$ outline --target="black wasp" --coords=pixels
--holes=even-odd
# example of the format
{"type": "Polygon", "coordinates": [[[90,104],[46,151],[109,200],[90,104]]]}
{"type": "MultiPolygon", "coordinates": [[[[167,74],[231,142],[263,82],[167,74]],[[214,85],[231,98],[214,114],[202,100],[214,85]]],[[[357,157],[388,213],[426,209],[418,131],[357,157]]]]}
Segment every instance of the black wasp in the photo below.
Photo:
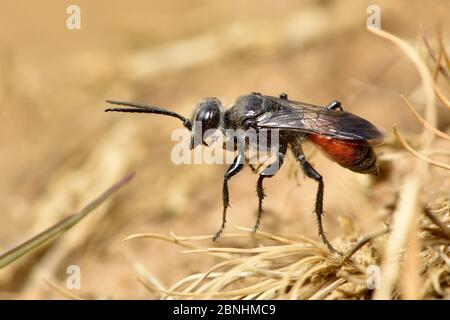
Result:
{"type": "MultiPolygon", "coordinates": [[[[204,133],[208,130],[217,129],[225,133],[229,129],[254,130],[258,133],[264,130],[277,131],[279,138],[276,153],[277,166],[269,165],[260,172],[257,184],[257,194],[259,202],[257,219],[252,231],[257,231],[260,224],[262,213],[262,201],[265,196],[263,188],[263,180],[274,176],[283,163],[286,154],[289,148],[302,168],[306,176],[316,181],[318,185],[315,204],[315,212],[318,224],[318,231],[323,241],[331,251],[337,252],[326,237],[322,224],[324,185],[322,177],[307,160],[302,149],[302,143],[309,140],[323,151],[328,157],[342,166],[355,172],[374,175],[378,174],[377,159],[372,146],[375,141],[380,142],[383,138],[383,134],[372,124],[368,121],[344,110],[339,101],[333,101],[326,108],[296,101],[289,100],[287,94],[282,94],[278,97],[266,96],[259,93],[253,93],[239,97],[231,108],[224,110],[218,98],[210,97],[205,98],[197,105],[191,121],[175,112],[157,107],[117,101],[106,101],[110,104],[124,106],[105,109],[105,111],[160,114],[174,117],[181,120],[184,127],[191,131],[191,150],[201,143],[206,144],[204,140],[204,133]]],[[[223,215],[221,227],[212,239],[216,240],[225,228],[227,210],[229,203],[228,180],[241,171],[245,163],[246,158],[245,149],[240,146],[245,139],[236,139],[235,143],[236,157],[224,175],[223,186],[223,215]]]]}

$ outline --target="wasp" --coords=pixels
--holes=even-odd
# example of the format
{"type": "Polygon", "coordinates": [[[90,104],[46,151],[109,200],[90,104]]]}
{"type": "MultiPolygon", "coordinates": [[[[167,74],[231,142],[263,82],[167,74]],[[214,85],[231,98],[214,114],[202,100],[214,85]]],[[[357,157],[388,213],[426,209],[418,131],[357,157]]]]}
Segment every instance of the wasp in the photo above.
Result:
{"type": "MultiPolygon", "coordinates": [[[[191,120],[173,111],[158,107],[118,101],[106,100],[112,106],[104,111],[159,114],[174,117],[180,120],[185,128],[191,131],[190,149],[194,149],[201,144],[208,145],[204,134],[209,130],[219,130],[225,134],[230,129],[242,132],[251,129],[258,134],[265,130],[277,132],[279,138],[275,151],[275,165],[269,165],[259,172],[256,189],[258,200],[258,214],[252,231],[256,231],[260,225],[263,212],[263,201],[265,197],[263,181],[276,175],[283,163],[289,149],[307,176],[317,182],[317,189],[314,211],[316,215],[319,236],[330,251],[337,252],[327,237],[322,224],[324,187],[323,176],[308,162],[301,145],[307,141],[311,142],[333,161],[345,168],[358,173],[376,175],[378,174],[377,158],[373,146],[383,140],[383,134],[370,122],[344,110],[339,101],[334,101],[323,107],[292,100],[284,93],[275,98],[255,92],[239,97],[231,107],[225,110],[217,97],[206,97],[197,104],[191,120]]],[[[228,184],[229,180],[241,171],[246,163],[246,148],[242,148],[245,138],[232,140],[236,154],[233,162],[226,171],[223,178],[223,203],[222,222],[220,227],[213,237],[214,241],[218,239],[225,228],[227,211],[230,202],[228,184]]]]}

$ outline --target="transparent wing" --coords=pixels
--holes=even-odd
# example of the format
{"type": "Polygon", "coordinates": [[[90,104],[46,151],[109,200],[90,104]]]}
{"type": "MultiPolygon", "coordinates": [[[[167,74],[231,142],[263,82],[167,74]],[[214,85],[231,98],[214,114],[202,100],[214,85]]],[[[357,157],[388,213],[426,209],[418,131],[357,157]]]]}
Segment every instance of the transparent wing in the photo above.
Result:
{"type": "Polygon", "coordinates": [[[269,97],[271,101],[273,111],[265,113],[256,119],[258,128],[273,129],[280,129],[298,131],[323,135],[345,140],[360,141],[370,141],[372,144],[383,141],[384,136],[373,124],[366,120],[353,114],[336,110],[329,110],[325,108],[300,102],[269,97]]]}

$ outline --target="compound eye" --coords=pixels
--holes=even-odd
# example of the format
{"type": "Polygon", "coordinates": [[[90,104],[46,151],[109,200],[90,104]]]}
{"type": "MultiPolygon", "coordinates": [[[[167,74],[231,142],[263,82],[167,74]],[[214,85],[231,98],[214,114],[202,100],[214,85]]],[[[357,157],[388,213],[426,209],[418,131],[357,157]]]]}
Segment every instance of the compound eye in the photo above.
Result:
{"type": "Polygon", "coordinates": [[[205,122],[209,122],[212,118],[213,112],[214,111],[209,108],[205,108],[200,110],[199,111],[197,115],[197,120],[200,121],[205,122]]]}
{"type": "Polygon", "coordinates": [[[216,104],[210,103],[209,104],[203,105],[198,111],[196,115],[196,121],[198,121],[202,122],[204,126],[211,127],[217,126],[220,120],[220,110],[219,108],[216,104]]]}
{"type": "Polygon", "coordinates": [[[197,123],[197,129],[199,123],[201,124],[202,132],[205,132],[206,130],[219,128],[220,124],[221,114],[221,105],[220,101],[216,98],[212,97],[207,97],[201,101],[196,109],[195,113],[193,118],[195,123],[197,123]]]}

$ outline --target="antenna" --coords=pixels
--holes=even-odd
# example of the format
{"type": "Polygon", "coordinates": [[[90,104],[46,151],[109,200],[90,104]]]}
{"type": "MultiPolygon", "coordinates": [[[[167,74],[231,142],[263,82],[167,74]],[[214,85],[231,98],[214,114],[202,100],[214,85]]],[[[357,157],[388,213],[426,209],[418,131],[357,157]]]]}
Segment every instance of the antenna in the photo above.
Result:
{"type": "Polygon", "coordinates": [[[117,112],[140,113],[147,113],[160,114],[169,116],[177,118],[181,120],[183,124],[183,126],[189,130],[192,130],[192,125],[190,120],[186,118],[175,112],[164,109],[159,107],[133,103],[127,102],[118,101],[106,100],[107,103],[114,105],[125,106],[129,108],[109,108],[105,109],[105,112],[117,112]]]}

